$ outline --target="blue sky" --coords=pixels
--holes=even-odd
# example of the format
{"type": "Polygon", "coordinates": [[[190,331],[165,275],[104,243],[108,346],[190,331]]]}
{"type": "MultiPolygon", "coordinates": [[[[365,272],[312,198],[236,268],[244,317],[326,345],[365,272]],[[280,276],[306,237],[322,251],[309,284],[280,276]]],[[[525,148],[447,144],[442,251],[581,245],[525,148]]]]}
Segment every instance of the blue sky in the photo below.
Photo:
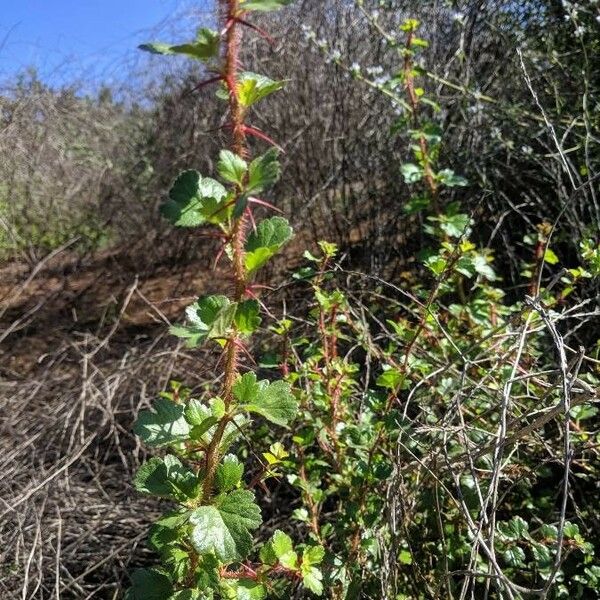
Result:
{"type": "MultiPolygon", "coordinates": [[[[153,39],[163,31],[163,37],[169,38],[167,23],[169,17],[202,6],[207,1],[179,0],[0,0],[0,79],[6,79],[28,66],[36,66],[42,79],[54,84],[68,83],[72,80],[81,79],[87,82],[105,80],[109,82],[122,81],[127,75],[126,65],[128,59],[135,60],[135,48],[139,43],[153,39]]],[[[189,24],[185,28],[193,31],[189,24]]]]}

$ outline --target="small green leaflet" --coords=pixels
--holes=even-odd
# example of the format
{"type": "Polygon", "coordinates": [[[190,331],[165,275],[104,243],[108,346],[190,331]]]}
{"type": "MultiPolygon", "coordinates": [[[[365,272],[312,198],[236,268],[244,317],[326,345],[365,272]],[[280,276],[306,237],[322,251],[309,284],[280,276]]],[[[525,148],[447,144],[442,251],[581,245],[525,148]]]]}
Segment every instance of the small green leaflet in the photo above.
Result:
{"type": "Polygon", "coordinates": [[[246,0],[240,4],[240,10],[245,11],[273,11],[282,8],[291,4],[295,0],[246,0]]]}
{"type": "Polygon", "coordinates": [[[323,560],[325,553],[324,549],[320,546],[313,546],[305,549],[303,554],[301,566],[301,571],[303,578],[303,585],[317,595],[321,596],[323,592],[322,575],[320,569],[315,565],[319,565],[323,560]]]}
{"type": "Polygon", "coordinates": [[[245,160],[232,152],[228,150],[221,150],[219,160],[217,167],[220,176],[225,180],[238,185],[241,189],[244,183],[244,178],[248,168],[248,166],[245,160]]]}
{"type": "Polygon", "coordinates": [[[260,325],[262,320],[259,315],[260,311],[258,300],[248,300],[242,302],[238,305],[234,321],[239,332],[245,335],[249,335],[255,331],[260,325]]]}
{"type": "Polygon", "coordinates": [[[283,88],[284,82],[280,81],[275,81],[263,75],[250,72],[245,72],[240,74],[238,81],[238,96],[239,102],[242,106],[247,108],[267,96],[283,88]]]}
{"type": "Polygon", "coordinates": [[[448,236],[458,238],[462,237],[464,235],[468,235],[472,220],[469,215],[458,213],[457,214],[447,215],[442,215],[439,219],[441,228],[448,236]]]}
{"type": "Polygon", "coordinates": [[[252,272],[264,265],[292,236],[292,229],[286,219],[281,217],[274,217],[264,220],[259,223],[255,232],[251,233],[246,243],[246,248],[245,264],[248,271],[252,272]]]}
{"type": "Polygon", "coordinates": [[[276,529],[271,540],[263,545],[260,551],[260,558],[263,563],[274,567],[278,563],[284,567],[291,570],[299,570],[298,558],[297,554],[294,550],[292,541],[290,537],[282,531],[276,529]]]}
{"type": "Polygon", "coordinates": [[[205,600],[206,596],[202,595],[200,590],[191,589],[182,590],[177,592],[167,600],[205,600]]]}
{"type": "Polygon", "coordinates": [[[461,176],[456,175],[453,170],[449,169],[444,169],[437,173],[436,177],[440,183],[444,184],[448,187],[463,187],[468,185],[467,179],[461,176]]]}
{"type": "Polygon", "coordinates": [[[196,496],[199,490],[199,482],[195,474],[176,457],[172,455],[167,455],[163,458],[153,457],[141,466],[134,478],[134,486],[139,492],[154,495],[179,501],[185,501],[196,496]]]}
{"type": "Polygon", "coordinates": [[[190,227],[198,226],[208,222],[217,224],[224,221],[228,218],[228,211],[223,200],[227,197],[227,192],[223,185],[211,178],[203,177],[198,171],[188,170],[181,173],[174,182],[169,193],[169,199],[161,207],[161,214],[175,226],[190,227]]]}
{"type": "Polygon", "coordinates": [[[206,28],[202,28],[198,30],[196,41],[189,43],[178,45],[171,45],[163,43],[147,43],[139,46],[140,49],[154,54],[167,55],[184,55],[198,60],[205,61],[217,56],[220,43],[220,37],[218,33],[206,28]]]}
{"type": "Polygon", "coordinates": [[[154,412],[147,410],[142,411],[139,415],[134,426],[133,430],[146,444],[156,447],[164,446],[185,441],[189,438],[190,428],[184,417],[184,406],[175,403],[164,398],[160,398],[154,404],[154,412]]]}
{"type": "Polygon", "coordinates": [[[406,163],[401,166],[401,172],[406,183],[409,184],[415,183],[422,179],[424,173],[422,169],[418,166],[414,164],[410,163],[406,163]]]}
{"type": "Polygon", "coordinates": [[[256,158],[250,163],[248,171],[248,181],[246,191],[249,194],[257,194],[269,188],[276,183],[280,176],[281,169],[278,159],[279,153],[276,148],[271,148],[264,154],[256,158]]]}
{"type": "Polygon", "coordinates": [[[503,557],[506,562],[511,566],[516,567],[524,565],[526,560],[526,557],[523,549],[516,545],[510,547],[503,553],[503,557]]]}
{"type": "Polygon", "coordinates": [[[220,590],[223,600],[264,600],[267,596],[267,591],[264,585],[249,579],[242,579],[238,580],[233,580],[229,581],[225,580],[221,580],[220,590]]]}
{"type": "Polygon", "coordinates": [[[291,392],[289,384],[283,381],[278,381],[271,383],[265,380],[257,381],[256,376],[253,372],[248,372],[239,378],[233,386],[233,394],[240,404],[239,408],[246,411],[259,414],[275,424],[286,427],[289,421],[293,420],[297,412],[298,404],[291,392]]]}
{"type": "Polygon", "coordinates": [[[163,573],[155,569],[138,569],[133,572],[131,577],[132,583],[130,590],[130,595],[133,600],[169,600],[174,592],[173,586],[169,578],[163,573]]]}
{"type": "Polygon", "coordinates": [[[217,295],[213,296],[207,296],[199,299],[193,304],[187,307],[186,314],[189,325],[171,326],[170,331],[173,335],[186,340],[186,345],[191,348],[196,347],[206,339],[213,339],[222,343],[227,336],[236,314],[237,304],[232,302],[225,296],[217,295]]]}
{"type": "Polygon", "coordinates": [[[262,521],[259,507],[255,504],[253,493],[247,490],[236,490],[228,494],[222,494],[215,499],[214,505],[208,506],[202,506],[193,511],[189,521],[193,527],[191,535],[191,543],[199,554],[213,553],[222,561],[228,563],[244,559],[252,549],[252,536],[249,532],[259,527],[262,521]]]}
{"type": "Polygon", "coordinates": [[[215,479],[216,486],[220,492],[227,492],[237,487],[241,480],[244,470],[244,466],[235,455],[229,454],[224,457],[222,462],[217,468],[215,479]]]}
{"type": "Polygon", "coordinates": [[[150,529],[149,538],[149,542],[152,548],[159,552],[166,546],[178,540],[180,535],[179,528],[188,522],[189,516],[189,512],[175,512],[167,514],[152,525],[150,529]]]}
{"type": "Polygon", "coordinates": [[[508,522],[501,521],[497,523],[497,530],[505,540],[516,541],[526,539],[529,535],[529,527],[527,522],[519,516],[515,516],[508,522]]]}
{"type": "MultiPolygon", "coordinates": [[[[215,424],[225,415],[223,399],[217,398],[213,398],[207,406],[198,400],[194,399],[190,400],[185,410],[185,416],[187,420],[192,426],[190,436],[194,441],[201,442],[204,446],[208,446],[215,432],[215,424]]],[[[246,419],[243,415],[239,414],[233,418],[233,422],[229,422],[226,426],[220,448],[222,453],[226,452],[229,447],[237,440],[240,434],[240,429],[246,424],[246,419]]]]}

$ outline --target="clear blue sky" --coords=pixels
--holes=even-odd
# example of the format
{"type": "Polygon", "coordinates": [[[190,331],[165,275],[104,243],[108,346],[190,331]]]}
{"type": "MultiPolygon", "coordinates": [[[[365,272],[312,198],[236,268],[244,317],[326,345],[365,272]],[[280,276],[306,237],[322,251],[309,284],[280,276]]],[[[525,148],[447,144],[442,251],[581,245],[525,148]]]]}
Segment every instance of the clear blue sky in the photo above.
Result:
{"type": "Polygon", "coordinates": [[[126,76],[125,61],[132,56],[137,45],[165,29],[164,25],[169,16],[206,5],[204,0],[0,0],[0,79],[6,79],[26,67],[35,66],[43,79],[55,84],[68,83],[71,79],[82,78],[88,82],[101,80],[118,81],[126,76]]]}

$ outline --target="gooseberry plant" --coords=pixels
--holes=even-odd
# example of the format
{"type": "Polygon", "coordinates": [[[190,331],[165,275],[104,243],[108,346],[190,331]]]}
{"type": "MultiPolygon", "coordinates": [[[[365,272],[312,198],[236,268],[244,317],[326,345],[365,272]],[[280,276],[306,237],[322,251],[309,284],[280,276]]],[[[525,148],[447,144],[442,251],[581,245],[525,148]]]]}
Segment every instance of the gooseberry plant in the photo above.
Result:
{"type": "Polygon", "coordinates": [[[364,289],[365,275],[355,287],[339,288],[336,278],[352,276],[336,263],[339,254],[333,244],[321,243],[317,255],[305,254],[308,264],[296,276],[313,290],[314,302],[300,335],[286,318],[274,331],[282,337],[282,357],[296,357],[284,370],[289,381],[302,390],[299,425],[294,432],[294,472],[287,477],[299,492],[303,504],[293,515],[305,525],[312,540],[327,547],[326,589],[330,598],[452,598],[591,597],[600,573],[592,542],[593,507],[567,511],[566,497],[574,497],[573,479],[586,476],[568,458],[576,453],[592,458],[596,451],[583,441],[592,434],[598,379],[593,369],[580,370],[585,355],[573,356],[571,366],[562,363],[564,382],[577,382],[578,392],[571,397],[555,380],[554,354],[565,352],[556,324],[567,318],[564,302],[583,281],[594,276],[599,248],[587,239],[581,243],[581,265],[552,272],[561,261],[551,246],[553,226],[543,223],[524,242],[533,247],[533,260],[522,263],[528,298],[509,304],[493,251],[473,240],[474,215],[464,211],[456,198],[469,181],[443,165],[443,132],[436,119],[441,107],[428,96],[420,55],[428,42],[419,37],[420,22],[409,18],[400,25],[400,35],[387,33],[379,20],[357,0],[373,30],[386,37],[387,47],[398,54],[400,66],[389,75],[374,79],[356,63],[349,64],[336,48],[307,29],[307,39],[352,78],[382,93],[401,114],[392,131],[406,140],[410,157],[399,169],[410,195],[402,210],[421,217],[430,247],[420,252],[421,273],[402,287],[381,281],[372,296],[364,289]],[[551,468],[564,467],[558,494],[551,468]],[[554,440],[544,436],[545,427],[554,431],[554,440]]]}
{"type": "MultiPolygon", "coordinates": [[[[257,415],[277,427],[285,427],[295,418],[298,403],[288,382],[260,380],[256,373],[243,367],[249,361],[248,339],[260,325],[263,306],[258,297],[257,273],[290,239],[293,232],[287,220],[279,215],[256,222],[255,207],[275,208],[259,197],[279,179],[278,149],[266,134],[246,122],[252,106],[284,85],[260,74],[240,71],[239,54],[243,27],[269,36],[249,20],[253,13],[281,9],[291,0],[221,0],[220,5],[221,31],[200,28],[194,41],[176,45],[159,43],[143,44],[142,49],[160,55],[182,55],[204,63],[209,77],[200,85],[219,84],[218,95],[227,100],[230,147],[220,151],[217,170],[220,181],[193,170],[186,170],[175,179],[161,213],[176,227],[215,227],[222,242],[218,259],[230,261],[232,286],[231,294],[201,297],[186,309],[187,322],[170,330],[190,348],[211,343],[221,350],[222,382],[206,399],[194,398],[182,384],[175,384],[154,403],[153,409],[141,412],[133,429],[148,446],[165,451],[142,464],[134,479],[137,491],[170,501],[174,506],[150,529],[150,545],[162,558],[159,567],[134,571],[128,600],[210,600],[216,598],[251,600],[264,599],[270,589],[282,587],[282,580],[320,594],[322,590],[320,566],[325,551],[314,542],[297,549],[287,533],[277,530],[253,560],[254,532],[261,526],[261,514],[253,489],[260,481],[245,482],[243,461],[235,454],[236,444],[257,415]],[[273,146],[261,155],[251,157],[247,139],[250,135],[273,146]]],[[[271,476],[287,453],[281,443],[274,443],[264,455],[270,466],[261,473],[259,480],[271,476]]]]}

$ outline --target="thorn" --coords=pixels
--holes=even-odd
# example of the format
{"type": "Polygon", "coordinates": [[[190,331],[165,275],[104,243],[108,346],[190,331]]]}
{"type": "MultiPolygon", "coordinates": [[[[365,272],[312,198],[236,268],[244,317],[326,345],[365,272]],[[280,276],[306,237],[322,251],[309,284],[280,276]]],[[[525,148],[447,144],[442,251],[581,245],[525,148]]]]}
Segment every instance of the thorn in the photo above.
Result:
{"type": "Polygon", "coordinates": [[[211,214],[210,213],[209,218],[212,218],[216,216],[221,212],[231,206],[235,204],[236,200],[233,200],[229,202],[220,207],[215,211],[211,214]]]}
{"type": "Polygon", "coordinates": [[[213,265],[213,270],[214,272],[217,268],[218,264],[222,257],[224,253],[226,244],[224,243],[223,243],[220,248],[215,258],[213,265]]]}
{"type": "Polygon", "coordinates": [[[248,201],[252,203],[258,204],[264,206],[273,210],[283,215],[283,211],[270,203],[259,198],[253,197],[249,197],[248,201]]]}
{"type": "Polygon", "coordinates": [[[233,25],[236,21],[237,19],[231,15],[228,15],[225,25],[222,31],[221,30],[221,35],[225,35],[233,25]]]}
{"type": "Polygon", "coordinates": [[[238,349],[242,351],[242,353],[248,357],[250,361],[253,366],[257,366],[257,365],[253,357],[245,346],[240,340],[236,339],[234,342],[238,349]]]}
{"type": "Polygon", "coordinates": [[[223,76],[222,75],[218,75],[202,82],[201,82],[183,95],[186,96],[198,91],[204,87],[213,83],[223,80],[223,76]]]}
{"type": "Polygon", "coordinates": [[[245,293],[253,299],[257,301],[266,314],[271,318],[275,319],[276,318],[271,312],[268,308],[261,300],[252,290],[249,286],[245,291],[245,293]]]}
{"type": "Polygon", "coordinates": [[[238,97],[238,92],[236,83],[234,77],[230,74],[224,76],[225,81],[229,90],[230,95],[237,99],[238,97]]]}
{"type": "Polygon", "coordinates": [[[274,47],[276,44],[275,40],[263,29],[249,22],[242,18],[236,17],[237,22],[255,31],[262,37],[268,41],[274,47]]]}
{"type": "Polygon", "coordinates": [[[285,153],[284,149],[268,136],[265,133],[254,127],[246,125],[243,126],[244,133],[251,135],[263,140],[277,148],[280,152],[285,153]]]}
{"type": "Polygon", "coordinates": [[[252,211],[248,206],[246,209],[246,213],[250,220],[252,225],[253,230],[256,234],[257,229],[256,224],[252,211]]]}

